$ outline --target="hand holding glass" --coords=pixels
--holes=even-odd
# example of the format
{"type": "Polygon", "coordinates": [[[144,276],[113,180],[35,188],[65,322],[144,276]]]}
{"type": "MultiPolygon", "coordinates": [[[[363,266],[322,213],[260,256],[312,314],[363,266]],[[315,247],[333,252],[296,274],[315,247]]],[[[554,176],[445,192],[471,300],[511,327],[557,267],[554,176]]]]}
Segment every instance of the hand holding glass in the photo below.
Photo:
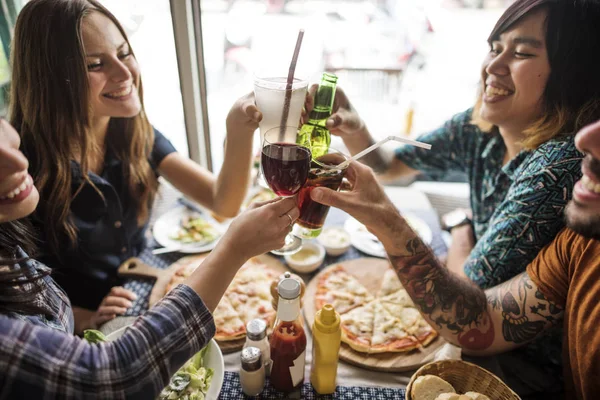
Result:
{"type": "Polygon", "coordinates": [[[327,215],[330,207],[316,202],[311,199],[310,194],[313,189],[317,187],[326,187],[333,190],[338,190],[341,184],[349,164],[345,161],[349,158],[342,153],[332,148],[323,148],[312,147],[313,154],[324,154],[312,160],[307,182],[301,190],[298,196],[298,206],[300,210],[300,215],[294,227],[293,232],[296,236],[307,239],[313,239],[320,235],[327,215]]]}
{"type": "MultiPolygon", "coordinates": [[[[311,161],[311,151],[305,146],[295,142],[298,129],[297,125],[288,127],[276,127],[269,130],[264,135],[261,158],[261,164],[264,178],[273,192],[280,197],[290,197],[296,195],[304,185],[307,180],[311,161]]],[[[302,241],[289,233],[283,248],[271,252],[278,255],[293,254],[301,248],[302,241]]],[[[290,226],[294,222],[290,219],[290,226]]]]}

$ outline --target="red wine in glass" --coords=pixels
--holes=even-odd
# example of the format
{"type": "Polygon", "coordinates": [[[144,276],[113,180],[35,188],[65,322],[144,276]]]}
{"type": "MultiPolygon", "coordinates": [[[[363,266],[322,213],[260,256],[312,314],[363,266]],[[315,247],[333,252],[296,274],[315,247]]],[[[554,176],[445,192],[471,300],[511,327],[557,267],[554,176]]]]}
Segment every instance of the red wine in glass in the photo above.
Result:
{"type": "Polygon", "coordinates": [[[311,158],[311,153],[307,148],[297,144],[291,143],[274,143],[267,144],[262,148],[261,162],[263,173],[266,181],[275,194],[281,197],[289,197],[294,195],[300,190],[307,180],[308,176],[311,158]]]}

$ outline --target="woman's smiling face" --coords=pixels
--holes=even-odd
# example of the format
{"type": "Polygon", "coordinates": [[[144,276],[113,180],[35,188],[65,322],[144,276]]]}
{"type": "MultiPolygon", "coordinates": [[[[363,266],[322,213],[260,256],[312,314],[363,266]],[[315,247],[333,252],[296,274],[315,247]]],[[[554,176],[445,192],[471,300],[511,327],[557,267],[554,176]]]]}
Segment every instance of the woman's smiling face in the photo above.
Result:
{"type": "Polygon", "coordinates": [[[93,118],[120,117],[133,117],[141,111],[141,103],[138,92],[139,78],[139,68],[136,60],[132,53],[128,43],[114,23],[106,16],[99,12],[93,12],[83,20],[82,29],[82,40],[86,55],[92,112],[93,118]]]}
{"type": "Polygon", "coordinates": [[[501,34],[497,39],[492,42],[490,51],[482,66],[482,81],[483,89],[480,116],[486,121],[501,128],[523,131],[542,116],[543,108],[543,95],[551,72],[545,41],[545,24],[547,13],[543,8],[524,17],[510,29],[501,34]]]}

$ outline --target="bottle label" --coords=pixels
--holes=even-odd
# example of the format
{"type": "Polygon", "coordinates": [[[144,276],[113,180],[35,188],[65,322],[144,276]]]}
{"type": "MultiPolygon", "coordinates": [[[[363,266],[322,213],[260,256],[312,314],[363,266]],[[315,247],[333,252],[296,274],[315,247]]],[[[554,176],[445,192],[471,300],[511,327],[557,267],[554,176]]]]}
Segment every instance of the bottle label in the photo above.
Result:
{"type": "Polygon", "coordinates": [[[290,302],[282,301],[281,302],[281,298],[278,305],[277,314],[277,319],[284,321],[295,321],[298,317],[300,313],[299,305],[299,301],[290,302]]]}
{"type": "Polygon", "coordinates": [[[304,378],[305,364],[305,355],[306,351],[303,351],[296,360],[294,360],[293,366],[290,367],[290,374],[292,381],[294,387],[295,387],[302,382],[304,378]]]}

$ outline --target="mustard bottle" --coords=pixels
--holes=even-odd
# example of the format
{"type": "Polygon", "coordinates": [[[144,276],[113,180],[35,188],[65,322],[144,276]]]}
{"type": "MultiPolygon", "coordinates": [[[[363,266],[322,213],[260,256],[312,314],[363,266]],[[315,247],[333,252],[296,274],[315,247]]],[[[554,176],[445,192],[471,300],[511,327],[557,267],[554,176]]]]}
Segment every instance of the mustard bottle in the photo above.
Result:
{"type": "Polygon", "coordinates": [[[341,341],[340,317],[331,304],[326,304],[316,314],[312,329],[313,335],[313,348],[312,357],[311,376],[310,380],[313,387],[318,394],[331,394],[335,392],[336,388],[336,380],[340,346],[341,341]]]}

